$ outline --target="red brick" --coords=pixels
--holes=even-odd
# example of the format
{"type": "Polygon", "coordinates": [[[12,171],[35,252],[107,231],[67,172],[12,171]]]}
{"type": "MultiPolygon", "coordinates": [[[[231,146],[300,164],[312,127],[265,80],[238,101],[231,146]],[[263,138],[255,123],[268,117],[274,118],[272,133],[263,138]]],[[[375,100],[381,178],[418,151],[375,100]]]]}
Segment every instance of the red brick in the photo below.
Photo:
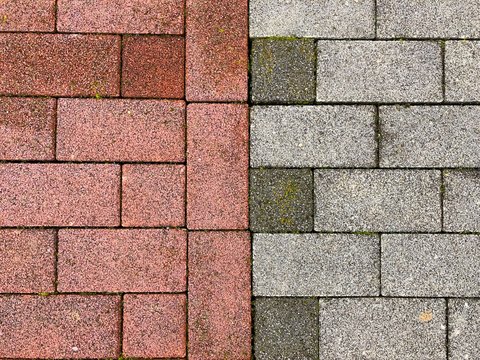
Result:
{"type": "Polygon", "coordinates": [[[68,229],[59,231],[58,282],[58,291],[69,292],[178,292],[185,291],[186,285],[186,234],[184,230],[146,229],[68,229]]]}
{"type": "Polygon", "coordinates": [[[0,94],[7,95],[76,96],[119,96],[120,68],[120,37],[112,35],[42,34],[10,34],[0,34],[0,94]]]}
{"type": "Polygon", "coordinates": [[[185,167],[181,165],[123,165],[122,188],[122,226],[147,226],[151,227],[162,226],[184,226],[185,218],[185,167]]]}
{"type": "Polygon", "coordinates": [[[0,160],[50,160],[55,158],[54,141],[55,143],[55,99],[37,98],[20,98],[0,97],[0,160]]]}
{"type": "Polygon", "coordinates": [[[35,0],[33,3],[32,0],[2,0],[0,3],[0,32],[5,31],[39,31],[53,31],[55,27],[55,0],[35,0]]]}
{"type": "Polygon", "coordinates": [[[189,229],[246,229],[248,225],[248,109],[247,105],[229,104],[190,104],[188,108],[187,120],[188,124],[187,145],[188,150],[187,161],[187,223],[189,229]]]}
{"type": "Polygon", "coordinates": [[[4,229],[0,231],[0,292],[18,293],[51,292],[55,290],[54,286],[55,276],[55,234],[53,230],[8,230],[4,229]]]}
{"type": "Polygon", "coordinates": [[[123,74],[122,95],[128,97],[169,98],[179,99],[184,97],[184,37],[131,36],[127,36],[124,40],[123,45],[123,74]]]}
{"type": "Polygon", "coordinates": [[[186,354],[186,299],[185,295],[175,294],[160,294],[156,295],[125,295],[124,302],[123,345],[123,352],[126,357],[146,358],[184,357],[186,354]]]}
{"type": "Polygon", "coordinates": [[[250,301],[251,297],[250,284],[250,238],[248,232],[190,232],[188,253],[189,263],[189,299],[188,303],[189,359],[194,360],[224,359],[247,360],[251,359],[251,311],[250,301]]]}
{"type": "Polygon", "coordinates": [[[62,32],[127,33],[183,34],[183,20],[183,0],[95,0],[94,2],[86,0],[58,0],[58,30],[62,32]]]}
{"type": "Polygon", "coordinates": [[[41,359],[56,358],[117,358],[119,355],[120,297],[112,296],[52,295],[48,296],[23,295],[21,296],[0,296],[0,357],[41,359]]]}
{"type": "Polygon", "coordinates": [[[0,221],[0,226],[114,226],[119,225],[119,197],[120,167],[116,165],[92,164],[47,164],[5,163],[0,165],[0,221]]]}
{"type": "Polygon", "coordinates": [[[186,94],[188,101],[247,101],[248,87],[248,0],[220,0],[216,1],[206,0],[187,0],[187,10],[186,57],[187,61],[186,94]]]}

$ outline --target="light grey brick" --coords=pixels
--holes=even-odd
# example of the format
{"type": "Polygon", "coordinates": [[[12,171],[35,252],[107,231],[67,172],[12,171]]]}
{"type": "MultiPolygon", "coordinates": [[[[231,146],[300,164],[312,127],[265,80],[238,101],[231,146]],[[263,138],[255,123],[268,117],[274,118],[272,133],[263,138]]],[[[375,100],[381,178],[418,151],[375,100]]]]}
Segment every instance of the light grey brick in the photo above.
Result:
{"type": "Polygon", "coordinates": [[[406,108],[399,106],[380,107],[380,126],[381,130],[380,167],[480,167],[480,110],[480,106],[414,106],[406,108]]]}
{"type": "Polygon", "coordinates": [[[446,297],[480,296],[480,275],[479,271],[480,257],[480,236],[472,235],[446,234],[383,234],[382,239],[382,295],[390,296],[446,297]]]}
{"type": "Polygon", "coordinates": [[[476,299],[448,299],[449,315],[449,360],[463,360],[467,359],[474,360],[479,359],[480,349],[480,300],[476,299]]]}
{"type": "Polygon", "coordinates": [[[440,171],[432,170],[316,170],[314,174],[315,198],[315,231],[369,231],[380,232],[441,231],[440,182],[440,171]]]}
{"type": "Polygon", "coordinates": [[[447,101],[480,101],[480,41],[447,41],[445,47],[445,97],[447,101]]]}
{"type": "Polygon", "coordinates": [[[267,166],[286,167],[370,167],[375,165],[376,157],[375,124],[375,114],[373,106],[254,106],[251,111],[251,165],[255,167],[267,166]]]}
{"type": "Polygon", "coordinates": [[[444,171],[444,184],[445,188],[444,199],[444,230],[454,232],[480,232],[480,171],[476,170],[458,171],[444,171]]]}
{"type": "Polygon", "coordinates": [[[361,298],[363,299],[342,299],[320,300],[319,322],[320,326],[320,360],[355,360],[364,359],[387,360],[397,359],[406,360],[435,360],[446,359],[445,299],[438,299],[361,298]]]}
{"type": "Polygon", "coordinates": [[[339,0],[250,0],[250,37],[290,36],[325,38],[374,38],[374,0],[355,0],[351,1],[339,0]]]}
{"type": "Polygon", "coordinates": [[[379,294],[379,236],[356,235],[352,234],[254,234],[253,247],[253,290],[255,296],[366,296],[379,294]]]}
{"type": "Polygon", "coordinates": [[[318,102],[438,102],[442,100],[442,78],[441,49],[439,44],[434,42],[404,41],[318,41],[317,97],[318,102]]]}
{"type": "Polygon", "coordinates": [[[480,8],[478,0],[437,0],[433,1],[405,0],[377,0],[377,34],[379,38],[453,38],[476,37],[480,37],[480,27],[478,21],[480,17],[480,8]]]}

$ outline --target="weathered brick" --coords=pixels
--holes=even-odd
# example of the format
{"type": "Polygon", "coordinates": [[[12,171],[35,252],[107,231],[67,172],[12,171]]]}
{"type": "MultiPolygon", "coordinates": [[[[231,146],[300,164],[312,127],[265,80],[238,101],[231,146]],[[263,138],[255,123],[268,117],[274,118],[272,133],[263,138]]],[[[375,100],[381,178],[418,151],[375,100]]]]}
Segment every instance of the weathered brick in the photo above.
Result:
{"type": "Polygon", "coordinates": [[[186,96],[188,101],[246,101],[248,90],[248,0],[219,0],[215,1],[207,0],[186,0],[186,11],[188,15],[186,27],[186,96]]]}
{"type": "Polygon", "coordinates": [[[184,41],[183,37],[131,36],[126,36],[123,41],[122,84],[122,95],[128,97],[169,98],[184,98],[184,41]]]}
{"type": "Polygon", "coordinates": [[[94,2],[82,0],[58,0],[58,31],[63,32],[108,33],[142,33],[165,34],[182,34],[184,17],[182,0],[98,0],[94,2]]]}
{"type": "Polygon", "coordinates": [[[442,98],[442,76],[441,53],[440,44],[432,42],[399,41],[318,41],[317,101],[322,102],[440,102],[442,98]]]}
{"type": "Polygon", "coordinates": [[[120,68],[120,37],[112,35],[47,34],[10,34],[0,34],[0,95],[30,95],[53,96],[119,96],[120,68]]]}
{"type": "Polygon", "coordinates": [[[449,359],[456,360],[475,359],[480,352],[480,340],[478,330],[480,326],[480,301],[477,299],[448,299],[449,325],[449,359]]]}
{"type": "Polygon", "coordinates": [[[147,229],[61,229],[59,233],[58,278],[58,290],[65,292],[177,292],[184,291],[186,287],[186,234],[183,230],[147,229]]]}
{"type": "Polygon", "coordinates": [[[413,106],[408,108],[394,106],[390,107],[380,107],[379,113],[381,130],[380,167],[480,167],[480,124],[478,120],[480,113],[480,107],[474,106],[413,106]]]}
{"type": "Polygon", "coordinates": [[[123,354],[128,357],[143,358],[163,358],[168,357],[183,358],[186,354],[186,296],[178,294],[164,294],[146,295],[147,294],[131,295],[126,294],[124,300],[123,341],[123,354]]]}
{"type": "Polygon", "coordinates": [[[182,226],[185,222],[185,167],[181,165],[124,165],[122,173],[122,226],[182,226]]]}
{"type": "Polygon", "coordinates": [[[251,109],[251,147],[251,166],[258,167],[264,166],[275,167],[366,167],[375,166],[376,149],[375,132],[375,113],[373,107],[365,106],[256,106],[251,109]]]}
{"type": "Polygon", "coordinates": [[[255,296],[374,296],[379,294],[379,238],[375,236],[344,234],[255,234],[253,244],[253,291],[255,296]]]}
{"type": "Polygon", "coordinates": [[[115,358],[119,357],[120,341],[120,298],[115,296],[104,296],[62,295],[40,296],[25,295],[21,296],[0,296],[0,350],[0,358],[56,358],[115,358]]]}
{"type": "Polygon", "coordinates": [[[22,31],[26,32],[31,31],[53,31],[55,27],[55,0],[35,0],[32,4],[32,0],[4,0],[0,2],[0,32],[5,31],[22,31]]]}
{"type": "Polygon", "coordinates": [[[73,161],[142,161],[159,162],[163,161],[176,162],[184,162],[185,120],[185,106],[183,101],[138,100],[128,99],[58,99],[57,153],[58,159],[73,161]]]}
{"type": "Polygon", "coordinates": [[[55,152],[54,148],[55,138],[55,99],[33,98],[20,98],[0,97],[0,159],[5,160],[51,160],[55,158],[55,152]]]}
{"type": "Polygon", "coordinates": [[[250,238],[248,232],[190,232],[188,249],[189,273],[188,304],[189,360],[205,360],[230,359],[247,360],[251,359],[251,324],[250,257],[250,238]]]}
{"type": "Polygon", "coordinates": [[[441,230],[440,181],[440,171],[430,170],[316,170],[314,174],[316,199],[315,230],[322,231],[368,231],[387,232],[414,231],[435,232],[441,230]]]}
{"type": "Polygon", "coordinates": [[[0,292],[7,293],[14,293],[53,292],[55,289],[54,285],[55,277],[55,233],[51,230],[10,230],[2,229],[0,232],[0,292]]]}
{"type": "Polygon", "coordinates": [[[116,165],[92,164],[48,164],[42,163],[32,164],[6,163],[0,165],[0,226],[114,226],[119,225],[119,197],[120,167],[116,165]]]}
{"type": "Polygon", "coordinates": [[[187,144],[188,150],[187,159],[187,223],[189,229],[246,229],[248,225],[248,106],[239,104],[190,104],[188,108],[187,121],[188,125],[187,144]]]}

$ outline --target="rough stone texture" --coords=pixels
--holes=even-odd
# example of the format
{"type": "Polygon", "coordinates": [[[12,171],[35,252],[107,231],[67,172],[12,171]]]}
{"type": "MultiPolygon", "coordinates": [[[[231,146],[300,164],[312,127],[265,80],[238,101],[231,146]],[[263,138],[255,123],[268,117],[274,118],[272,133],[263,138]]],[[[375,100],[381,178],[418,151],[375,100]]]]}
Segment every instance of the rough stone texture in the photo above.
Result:
{"type": "Polygon", "coordinates": [[[445,312],[446,305],[444,299],[404,299],[382,298],[364,298],[360,299],[340,299],[320,300],[320,358],[325,360],[336,359],[352,360],[361,358],[365,359],[388,360],[394,359],[417,360],[431,360],[446,359],[446,352],[445,341],[446,335],[445,312]]]}
{"type": "Polygon", "coordinates": [[[255,296],[374,296],[379,294],[380,277],[379,268],[379,236],[344,234],[255,234],[253,244],[253,291],[255,296]]]}
{"type": "Polygon", "coordinates": [[[58,290],[65,292],[180,292],[186,290],[186,234],[184,230],[138,229],[60,229],[59,234],[58,277],[58,290]]]}
{"type": "Polygon", "coordinates": [[[468,235],[440,234],[383,234],[382,239],[382,294],[386,296],[451,297],[480,296],[480,285],[478,277],[478,265],[480,261],[480,236],[468,235]]]}
{"type": "Polygon", "coordinates": [[[168,226],[183,226],[185,223],[185,167],[182,165],[142,165],[124,165],[122,173],[122,226],[147,226],[151,227],[168,226]]]}
{"type": "Polygon", "coordinates": [[[0,226],[118,226],[120,222],[119,210],[120,206],[119,202],[120,167],[112,164],[47,164],[43,163],[29,164],[10,163],[12,164],[0,164],[0,220],[0,226]]]}
{"type": "Polygon", "coordinates": [[[120,346],[120,298],[115,296],[107,296],[97,295],[93,296],[71,295],[31,296],[32,295],[14,296],[0,296],[0,353],[1,358],[30,358],[34,359],[43,358],[47,359],[72,358],[118,358],[120,346]]]}
{"type": "Polygon", "coordinates": [[[290,299],[258,298],[254,302],[254,312],[255,316],[254,325],[256,335],[254,345],[255,358],[259,360],[287,360],[291,359],[302,360],[313,360],[318,359],[318,302],[316,299],[300,298],[290,299]]]}
{"type": "Polygon", "coordinates": [[[319,1],[301,0],[288,1],[284,0],[250,0],[250,37],[289,36],[323,38],[374,38],[374,1],[370,0],[342,1],[338,0],[333,1],[323,0],[319,1]]]}
{"type": "Polygon", "coordinates": [[[251,359],[251,332],[250,249],[250,237],[248,232],[189,232],[188,261],[189,277],[188,300],[188,322],[189,342],[188,359],[193,360],[206,360],[233,359],[246,360],[251,359]]]}
{"type": "Polygon", "coordinates": [[[57,150],[57,159],[72,161],[144,161],[159,162],[163,161],[178,162],[184,161],[185,135],[185,105],[183,101],[138,100],[129,99],[60,99],[58,103],[57,150]]]}
{"type": "Polygon", "coordinates": [[[477,21],[480,16],[480,8],[477,0],[445,0],[429,1],[407,0],[398,1],[396,0],[377,0],[377,37],[382,38],[456,38],[480,37],[480,28],[477,21]]]}
{"type": "Polygon", "coordinates": [[[315,182],[316,211],[315,216],[315,231],[366,231],[389,232],[412,231],[435,232],[441,230],[440,182],[440,171],[430,170],[316,170],[314,174],[315,182]]]}
{"type": "Polygon", "coordinates": [[[60,32],[113,33],[139,33],[162,34],[183,34],[184,18],[183,0],[93,0],[58,0],[58,22],[57,27],[60,32]]]}
{"type": "Polygon", "coordinates": [[[444,199],[444,230],[454,232],[480,232],[480,171],[444,171],[444,184],[445,188],[444,199]]]}
{"type": "Polygon", "coordinates": [[[434,42],[400,41],[319,41],[317,46],[318,50],[317,89],[317,101],[322,102],[440,102],[442,98],[442,78],[441,49],[439,44],[434,42]]]}
{"type": "Polygon", "coordinates": [[[0,95],[29,95],[52,96],[119,96],[120,68],[120,37],[112,35],[47,34],[0,34],[0,95]]]}
{"type": "Polygon", "coordinates": [[[31,98],[18,98],[0,97],[0,160],[49,160],[54,159],[55,155],[54,151],[55,135],[55,99],[31,98]]]}
{"type": "Polygon", "coordinates": [[[55,290],[54,284],[55,278],[55,256],[54,231],[50,230],[12,230],[2,229],[0,232],[0,292],[7,293],[19,293],[52,292],[55,290]]]}
{"type": "Polygon", "coordinates": [[[480,167],[480,123],[478,119],[480,115],[480,107],[474,106],[413,106],[408,108],[396,106],[380,108],[379,112],[381,133],[380,158],[380,167],[480,167]]]}
{"type": "Polygon", "coordinates": [[[123,39],[122,84],[122,96],[131,97],[166,98],[184,98],[184,37],[129,36],[123,39]]]}
{"type": "Polygon", "coordinates": [[[125,357],[146,358],[185,357],[186,353],[186,296],[183,294],[131,295],[126,294],[124,300],[123,345],[123,353],[125,357]]]}
{"type": "Polygon", "coordinates": [[[257,39],[252,41],[251,58],[251,100],[255,103],[312,103],[315,99],[315,62],[316,60],[314,40],[304,39],[257,39]]]}
{"type": "Polygon", "coordinates": [[[295,232],[300,231],[307,232],[313,230],[313,214],[314,210],[313,197],[313,175],[311,169],[250,169],[250,229],[255,232],[295,232]]]}
{"type": "Polygon", "coordinates": [[[449,325],[449,359],[454,360],[475,359],[480,352],[480,342],[479,331],[480,325],[479,321],[480,317],[480,301],[477,299],[448,299],[449,325]]]}
{"type": "Polygon", "coordinates": [[[374,108],[366,106],[256,106],[251,109],[250,119],[251,123],[251,166],[256,167],[266,166],[285,167],[365,167],[376,166],[375,114],[374,108]]]}
{"type": "Polygon", "coordinates": [[[55,0],[35,0],[32,6],[32,0],[4,0],[0,2],[0,32],[5,31],[53,31],[55,27],[55,0]]]}

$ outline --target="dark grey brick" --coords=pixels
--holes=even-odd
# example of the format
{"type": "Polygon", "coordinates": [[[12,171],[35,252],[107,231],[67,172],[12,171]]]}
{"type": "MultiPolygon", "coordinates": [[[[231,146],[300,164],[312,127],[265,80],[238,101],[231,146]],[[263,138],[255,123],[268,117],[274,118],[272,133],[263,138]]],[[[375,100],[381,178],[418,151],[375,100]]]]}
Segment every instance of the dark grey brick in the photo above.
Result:
{"type": "Polygon", "coordinates": [[[466,359],[475,360],[479,359],[480,349],[480,300],[476,299],[448,299],[449,315],[449,360],[464,360],[466,359]]]}
{"type": "Polygon", "coordinates": [[[445,48],[445,97],[447,101],[480,101],[480,41],[447,41],[445,48]]]}

